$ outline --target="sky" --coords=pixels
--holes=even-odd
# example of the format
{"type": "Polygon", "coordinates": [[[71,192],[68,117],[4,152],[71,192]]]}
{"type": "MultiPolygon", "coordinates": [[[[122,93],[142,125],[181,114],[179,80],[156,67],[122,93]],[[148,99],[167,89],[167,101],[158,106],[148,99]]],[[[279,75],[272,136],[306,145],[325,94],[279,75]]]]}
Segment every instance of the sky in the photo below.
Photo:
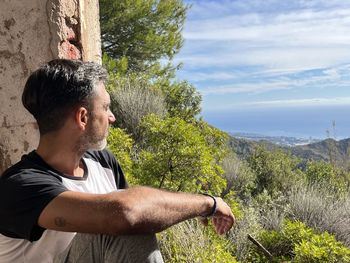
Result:
{"type": "Polygon", "coordinates": [[[178,73],[178,78],[189,80],[203,96],[202,115],[207,121],[217,127],[230,132],[242,132],[303,137],[325,137],[330,130],[340,138],[350,137],[350,120],[345,113],[350,113],[350,0],[287,0],[219,0],[215,1],[199,0],[184,0],[191,6],[188,12],[183,32],[184,46],[175,59],[176,63],[183,62],[182,68],[178,73]]]}

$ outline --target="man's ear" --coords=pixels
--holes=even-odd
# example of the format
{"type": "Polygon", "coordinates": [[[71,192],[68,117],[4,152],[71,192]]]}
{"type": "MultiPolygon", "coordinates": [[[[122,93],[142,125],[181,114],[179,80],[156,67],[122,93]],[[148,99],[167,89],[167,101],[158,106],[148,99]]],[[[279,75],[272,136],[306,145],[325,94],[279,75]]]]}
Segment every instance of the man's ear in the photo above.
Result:
{"type": "Polygon", "coordinates": [[[84,107],[80,107],[76,110],[75,117],[75,121],[80,130],[84,131],[86,129],[88,121],[88,110],[84,107]]]}

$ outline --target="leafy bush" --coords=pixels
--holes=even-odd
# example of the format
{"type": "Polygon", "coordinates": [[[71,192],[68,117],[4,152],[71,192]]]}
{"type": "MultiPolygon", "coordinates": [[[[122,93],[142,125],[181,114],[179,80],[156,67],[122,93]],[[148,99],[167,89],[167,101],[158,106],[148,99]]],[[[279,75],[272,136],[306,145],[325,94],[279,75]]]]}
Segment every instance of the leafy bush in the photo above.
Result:
{"type": "Polygon", "coordinates": [[[129,183],[133,184],[134,180],[132,174],[132,170],[133,162],[131,158],[131,153],[133,145],[133,139],[125,132],[121,129],[117,128],[110,128],[108,138],[107,137],[108,147],[110,151],[115,155],[119,163],[122,168],[125,175],[129,183]]]}
{"type": "MultiPolygon", "coordinates": [[[[286,220],[281,231],[280,232],[274,231],[262,231],[259,237],[259,239],[266,249],[274,256],[273,260],[277,262],[284,260],[290,260],[291,262],[302,263],[341,262],[350,262],[350,252],[349,248],[345,247],[344,244],[336,240],[334,236],[326,232],[319,234],[310,228],[306,227],[303,223],[297,221],[295,222],[286,220]]],[[[254,262],[271,262],[271,259],[269,259],[260,251],[253,249],[253,257],[249,259],[254,262]]]]}
{"type": "Polygon", "coordinates": [[[272,195],[276,192],[280,191],[286,193],[291,187],[304,179],[302,171],[298,167],[298,160],[292,157],[280,150],[268,151],[262,147],[258,147],[254,152],[248,159],[249,165],[256,175],[256,187],[253,194],[256,195],[266,190],[272,195]]]}
{"type": "Polygon", "coordinates": [[[155,187],[178,191],[188,191],[192,192],[205,191],[209,191],[217,196],[225,186],[225,181],[221,176],[222,171],[221,167],[217,164],[211,149],[201,131],[195,126],[177,117],[163,119],[155,115],[148,115],[142,122],[140,126],[144,140],[138,158],[135,162],[135,174],[140,181],[140,184],[147,184],[155,187]]]}
{"type": "Polygon", "coordinates": [[[333,164],[322,161],[314,162],[316,161],[308,162],[305,174],[309,184],[312,185],[317,184],[328,189],[332,188],[334,194],[341,195],[348,192],[350,181],[349,175],[341,169],[334,166],[333,164]]]}
{"type": "Polygon", "coordinates": [[[165,100],[167,107],[168,112],[170,117],[179,117],[186,121],[190,121],[194,119],[201,111],[200,102],[201,104],[201,96],[194,86],[185,81],[181,82],[176,82],[169,86],[166,86],[162,88],[165,96],[165,100]]]}
{"type": "Polygon", "coordinates": [[[335,237],[326,232],[319,235],[312,235],[309,240],[303,240],[298,244],[296,244],[294,250],[296,254],[292,262],[305,263],[319,263],[323,262],[332,263],[343,263],[350,262],[350,251],[348,248],[344,247],[342,243],[338,241],[336,241],[335,237]]]}
{"type": "Polygon", "coordinates": [[[260,222],[264,229],[269,230],[280,230],[286,213],[288,212],[289,206],[288,201],[284,193],[280,192],[274,192],[273,196],[268,193],[266,189],[264,191],[255,197],[251,205],[260,213],[260,222]]]}

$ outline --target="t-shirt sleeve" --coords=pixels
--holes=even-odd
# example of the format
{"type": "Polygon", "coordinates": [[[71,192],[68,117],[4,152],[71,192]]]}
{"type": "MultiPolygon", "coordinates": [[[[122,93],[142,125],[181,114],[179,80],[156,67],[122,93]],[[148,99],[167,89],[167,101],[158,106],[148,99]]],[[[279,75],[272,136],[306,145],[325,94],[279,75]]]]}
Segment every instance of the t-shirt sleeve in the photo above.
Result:
{"type": "Polygon", "coordinates": [[[0,177],[0,227],[1,233],[9,237],[26,239],[30,241],[35,241],[39,239],[45,229],[39,226],[37,222],[40,215],[43,210],[50,201],[61,193],[68,190],[61,182],[59,179],[42,171],[27,169],[8,176],[8,175],[0,177]]]}
{"type": "Polygon", "coordinates": [[[96,160],[104,167],[112,170],[117,188],[118,189],[124,189],[128,188],[128,184],[121,167],[117,161],[113,153],[108,150],[109,149],[105,149],[101,151],[90,151],[86,152],[86,157],[91,158],[96,160]]]}
{"type": "Polygon", "coordinates": [[[113,153],[108,150],[104,150],[103,152],[110,166],[113,171],[115,178],[116,184],[118,189],[124,189],[128,188],[128,184],[124,175],[124,174],[120,165],[117,161],[113,153]]]}

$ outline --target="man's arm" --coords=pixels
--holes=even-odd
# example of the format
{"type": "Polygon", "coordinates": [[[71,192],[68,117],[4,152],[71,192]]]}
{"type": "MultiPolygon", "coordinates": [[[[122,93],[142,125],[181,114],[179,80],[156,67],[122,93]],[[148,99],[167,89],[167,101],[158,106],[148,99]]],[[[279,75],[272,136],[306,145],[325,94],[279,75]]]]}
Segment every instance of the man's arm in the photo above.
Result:
{"type": "MultiPolygon", "coordinates": [[[[61,193],[48,204],[42,212],[39,218],[38,223],[41,227],[61,231],[108,234],[112,235],[153,233],[161,231],[175,224],[185,220],[210,213],[214,203],[214,201],[211,197],[200,195],[181,193],[176,193],[145,187],[137,187],[105,194],[92,194],[69,191],[61,193]]],[[[227,232],[232,226],[234,222],[234,217],[230,209],[224,201],[220,198],[216,198],[217,208],[213,221],[216,231],[220,234],[227,232]]]]}

